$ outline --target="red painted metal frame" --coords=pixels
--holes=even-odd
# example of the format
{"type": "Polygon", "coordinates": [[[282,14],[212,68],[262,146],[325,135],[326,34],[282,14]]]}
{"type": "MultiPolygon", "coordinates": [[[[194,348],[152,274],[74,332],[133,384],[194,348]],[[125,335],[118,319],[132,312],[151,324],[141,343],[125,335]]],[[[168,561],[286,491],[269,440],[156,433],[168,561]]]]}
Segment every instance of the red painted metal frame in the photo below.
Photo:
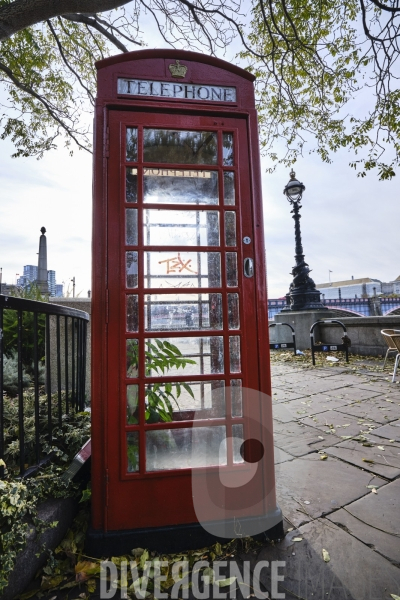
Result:
{"type": "MultiPolygon", "coordinates": [[[[92,445],[93,529],[102,531],[180,523],[191,523],[196,521],[191,499],[190,470],[143,473],[125,475],[121,473],[120,436],[129,430],[150,428],[143,423],[143,402],[140,428],[125,426],[125,411],[120,396],[119,385],[125,386],[125,361],[119,359],[125,339],[121,332],[121,323],[125,325],[125,312],[120,313],[121,295],[126,290],[121,288],[122,258],[125,252],[121,236],[125,207],[140,208],[138,204],[125,204],[121,199],[121,181],[125,181],[125,157],[122,153],[120,123],[164,126],[173,129],[199,129],[236,132],[240,139],[240,163],[224,170],[236,170],[236,188],[240,188],[241,205],[227,206],[227,210],[242,211],[237,226],[238,247],[225,249],[244,254],[238,259],[241,297],[240,330],[225,332],[225,374],[183,377],[178,380],[198,381],[241,378],[246,385],[270,395],[268,322],[264,254],[263,226],[257,119],[254,103],[253,76],[235,66],[211,57],[173,50],[145,50],[107,59],[98,63],[98,96],[96,106],[95,136],[93,238],[92,383],[92,445]],[[168,68],[171,60],[178,59],[190,68],[183,82],[200,84],[234,86],[237,91],[237,103],[222,103],[118,96],[117,91],[117,77],[172,81],[168,68]],[[246,361],[242,375],[228,374],[228,334],[242,336],[242,360],[246,361]],[[247,280],[242,276],[242,256],[253,256],[256,264],[254,280],[247,280]],[[242,247],[241,240],[246,234],[253,242],[242,247]],[[163,509],[158,511],[158,497],[162,497],[163,509]],[[243,296],[251,287],[251,292],[245,303],[243,296]],[[242,326],[251,322],[251,327],[242,326]]],[[[263,402],[252,410],[254,419],[266,424],[271,433],[263,438],[266,453],[272,458],[265,462],[264,485],[270,491],[274,489],[274,483],[271,402],[263,402]]],[[[173,332],[168,337],[205,336],[222,335],[221,331],[173,332]]],[[[162,338],[168,332],[144,332],[127,336],[143,342],[143,338],[162,338]]],[[[200,247],[195,250],[219,251],[223,257],[224,221],[220,218],[220,247],[200,247]]],[[[224,280],[222,288],[191,288],[191,292],[236,292],[236,288],[227,288],[224,280]]],[[[144,208],[185,209],[185,205],[146,204],[144,208]]],[[[242,423],[243,419],[228,419],[207,421],[207,425],[242,423]]],[[[215,210],[224,213],[224,205],[196,205],[196,210],[215,210]]],[[[268,493],[265,512],[276,508],[275,493],[268,493]]],[[[216,167],[185,165],[181,168],[222,171],[219,163],[216,167]]],[[[183,421],[172,424],[177,428],[190,426],[190,422],[183,421]]],[[[151,429],[169,428],[168,424],[151,425],[151,429]]],[[[161,246],[153,249],[166,251],[177,247],[161,246]]],[[[144,457],[144,436],[142,432],[140,451],[144,457]]],[[[176,165],[162,165],[166,168],[180,168],[176,165]]],[[[140,293],[139,289],[130,289],[129,293],[140,293]]],[[[159,293],[174,292],[163,288],[159,293]]]]}

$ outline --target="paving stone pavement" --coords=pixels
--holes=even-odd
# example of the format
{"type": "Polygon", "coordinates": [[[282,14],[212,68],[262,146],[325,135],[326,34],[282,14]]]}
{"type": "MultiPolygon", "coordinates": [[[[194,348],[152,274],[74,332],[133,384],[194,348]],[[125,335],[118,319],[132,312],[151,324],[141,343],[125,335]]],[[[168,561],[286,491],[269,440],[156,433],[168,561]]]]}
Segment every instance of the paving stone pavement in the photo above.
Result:
{"type": "MultiPolygon", "coordinates": [[[[263,547],[257,556],[246,557],[255,564],[260,561],[283,561],[278,573],[285,578],[278,583],[278,592],[285,595],[275,597],[311,600],[390,600],[400,595],[400,382],[392,384],[390,372],[377,371],[377,362],[370,366],[361,362],[357,365],[334,368],[305,368],[294,363],[273,363],[272,374],[276,480],[278,502],[284,514],[287,534],[284,540],[263,547]],[[329,562],[324,561],[323,550],[329,553],[329,562]]],[[[267,589],[271,591],[270,571],[266,570],[261,579],[267,589]]]]}
{"type": "MultiPolygon", "coordinates": [[[[231,595],[220,589],[200,597],[206,600],[221,599],[276,598],[290,600],[398,600],[400,592],[400,383],[391,384],[391,376],[365,365],[328,368],[307,368],[297,363],[272,363],[275,463],[278,502],[283,511],[286,536],[279,542],[263,544],[249,552],[233,556],[234,562],[249,561],[253,571],[258,570],[263,588],[259,590],[235,590],[231,595]],[[276,566],[277,579],[270,578],[276,566]]],[[[88,597],[84,592],[53,591],[33,597],[42,600],[77,600],[88,597]]],[[[185,589],[179,597],[196,600],[191,591],[185,589]]],[[[103,600],[98,587],[90,600],[103,600]]],[[[118,591],[113,600],[122,598],[118,591]]]]}

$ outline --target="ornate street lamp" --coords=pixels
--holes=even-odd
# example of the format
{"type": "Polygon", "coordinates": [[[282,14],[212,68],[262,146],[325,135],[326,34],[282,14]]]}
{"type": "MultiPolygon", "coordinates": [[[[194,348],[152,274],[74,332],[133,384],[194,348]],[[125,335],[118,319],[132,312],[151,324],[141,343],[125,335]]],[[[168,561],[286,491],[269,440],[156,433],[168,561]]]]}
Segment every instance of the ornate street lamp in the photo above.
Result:
{"type": "Polygon", "coordinates": [[[320,299],[321,294],[316,288],[314,282],[309,275],[311,270],[304,259],[300,227],[300,212],[302,195],[305,188],[304,184],[298,181],[295,177],[295,172],[292,170],[290,174],[290,180],[283,191],[293,208],[291,212],[295,223],[295,257],[296,265],[292,268],[293,281],[290,285],[289,291],[286,296],[287,306],[283,311],[305,311],[326,310],[320,299]]]}

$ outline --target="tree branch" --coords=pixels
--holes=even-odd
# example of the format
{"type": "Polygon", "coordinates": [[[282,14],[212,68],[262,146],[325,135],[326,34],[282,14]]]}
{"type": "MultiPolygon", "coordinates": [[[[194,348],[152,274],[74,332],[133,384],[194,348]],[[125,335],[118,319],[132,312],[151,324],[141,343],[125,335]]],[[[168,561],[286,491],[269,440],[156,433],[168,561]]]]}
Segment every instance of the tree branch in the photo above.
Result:
{"type": "Polygon", "coordinates": [[[57,16],[75,13],[92,13],[108,11],[122,6],[129,3],[132,0],[16,0],[8,4],[3,4],[0,8],[0,41],[8,38],[17,32],[28,27],[57,16]]]}
{"type": "MultiPolygon", "coordinates": [[[[124,53],[128,52],[128,50],[124,44],[120,40],[101,25],[96,18],[92,18],[82,14],[67,14],[62,15],[63,18],[70,21],[75,22],[86,24],[96,30],[103,35],[115,46],[124,53]]],[[[133,40],[129,40],[132,42],[140,46],[140,42],[133,40]]]]}
{"type": "Polygon", "coordinates": [[[84,83],[79,75],[76,71],[68,61],[65,55],[63,50],[62,45],[54,29],[50,20],[48,19],[47,24],[55,40],[61,56],[64,63],[67,67],[75,76],[83,88],[86,92],[92,104],[94,105],[95,100],[93,95],[91,91],[84,83]]]}
{"type": "Polygon", "coordinates": [[[42,96],[34,91],[31,87],[21,82],[7,66],[0,62],[0,70],[4,72],[17,88],[34,97],[43,105],[54,120],[75,142],[79,147],[91,153],[89,149],[82,144],[76,136],[74,130],[66,125],[56,112],[42,96]]]}
{"type": "Polygon", "coordinates": [[[385,4],[384,4],[378,0],[370,0],[372,4],[384,11],[390,12],[393,13],[400,13],[400,8],[399,6],[395,7],[388,6],[385,4]]]}

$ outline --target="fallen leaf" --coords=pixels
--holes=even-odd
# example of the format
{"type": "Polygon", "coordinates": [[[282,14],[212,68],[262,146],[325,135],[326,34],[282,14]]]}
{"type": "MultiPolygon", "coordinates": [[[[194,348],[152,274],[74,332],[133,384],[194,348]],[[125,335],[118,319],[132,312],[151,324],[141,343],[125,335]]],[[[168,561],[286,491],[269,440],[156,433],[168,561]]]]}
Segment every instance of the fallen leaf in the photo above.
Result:
{"type": "Polygon", "coordinates": [[[327,550],[323,549],[322,550],[323,559],[325,562],[329,562],[330,560],[330,556],[327,550]]]}
{"type": "Polygon", "coordinates": [[[378,448],[379,449],[383,451],[386,449],[382,446],[377,446],[378,448]]]}
{"type": "Polygon", "coordinates": [[[289,527],[287,531],[290,532],[294,530],[294,529],[292,526],[290,529],[289,527]]]}
{"type": "Polygon", "coordinates": [[[58,587],[58,590],[70,589],[74,587],[80,586],[80,582],[73,581],[71,582],[66,582],[68,583],[61,585],[63,586],[58,587]]]}
{"type": "Polygon", "coordinates": [[[365,458],[362,458],[362,462],[363,461],[370,464],[374,464],[374,460],[369,459],[365,458]]]}
{"type": "Polygon", "coordinates": [[[145,566],[146,561],[149,559],[149,554],[147,550],[145,550],[141,556],[140,559],[140,568],[143,570],[145,566]]]}
{"type": "Polygon", "coordinates": [[[324,437],[322,436],[318,436],[318,439],[324,440],[324,437]]]}
{"type": "Polygon", "coordinates": [[[390,594],[392,599],[395,600],[400,600],[400,596],[394,594],[390,594]]]}
{"type": "Polygon", "coordinates": [[[299,542],[303,540],[304,539],[300,537],[299,537],[292,538],[292,541],[295,542],[299,542]]]}
{"type": "Polygon", "coordinates": [[[309,505],[310,503],[310,501],[304,501],[304,504],[309,505]]]}
{"type": "Polygon", "coordinates": [[[236,580],[237,579],[236,576],[235,576],[228,578],[219,580],[215,580],[215,584],[219,587],[224,587],[232,585],[236,580]]]}
{"type": "Polygon", "coordinates": [[[373,489],[377,487],[376,485],[368,485],[367,487],[366,485],[367,489],[373,489]]]}
{"type": "Polygon", "coordinates": [[[41,589],[44,590],[49,590],[58,587],[58,586],[64,579],[64,575],[57,575],[52,578],[48,578],[44,577],[42,578],[41,589]]]}
{"type": "Polygon", "coordinates": [[[394,439],[390,439],[390,440],[388,441],[392,443],[396,441],[394,439]]]}
{"type": "Polygon", "coordinates": [[[320,458],[321,460],[325,460],[329,457],[325,454],[321,455],[320,454],[320,458]]]}
{"type": "Polygon", "coordinates": [[[377,488],[373,488],[372,491],[372,493],[377,494],[378,493],[376,489],[377,488]]]}
{"type": "Polygon", "coordinates": [[[204,585],[207,585],[214,584],[215,578],[215,574],[214,570],[210,567],[206,567],[203,572],[202,576],[204,583],[204,585]]]}

